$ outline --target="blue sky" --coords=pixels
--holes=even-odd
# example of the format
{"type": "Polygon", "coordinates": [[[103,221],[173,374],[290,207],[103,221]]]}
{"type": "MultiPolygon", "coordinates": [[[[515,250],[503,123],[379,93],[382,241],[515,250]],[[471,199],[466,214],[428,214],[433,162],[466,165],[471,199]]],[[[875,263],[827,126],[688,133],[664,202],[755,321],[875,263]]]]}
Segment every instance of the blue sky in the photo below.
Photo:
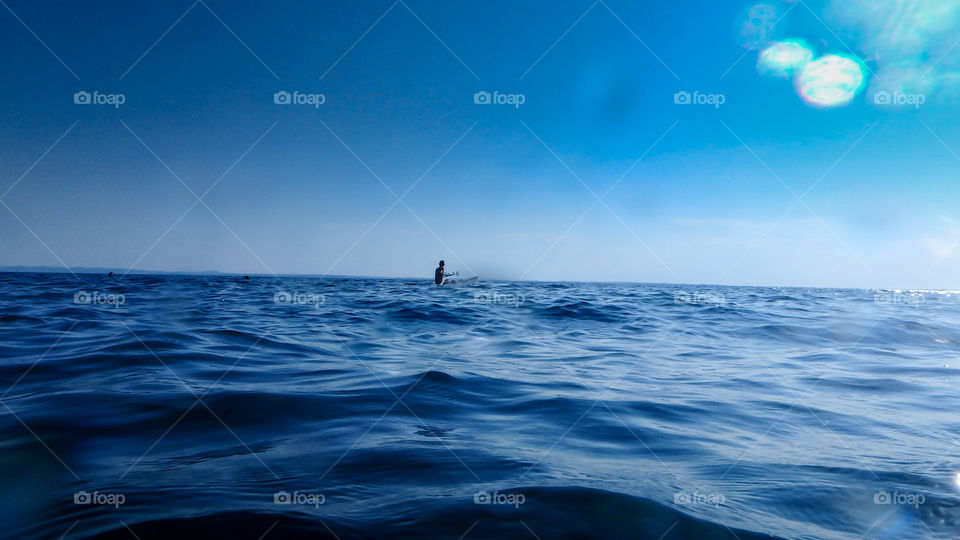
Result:
{"type": "Polygon", "coordinates": [[[834,286],[960,288],[959,135],[955,123],[960,65],[960,3],[928,0],[716,2],[426,2],[417,0],[338,3],[188,1],[137,5],[118,2],[10,2],[0,12],[3,76],[0,82],[0,263],[263,273],[321,273],[429,277],[439,257],[461,273],[494,278],[834,286]],[[864,82],[846,101],[826,107],[803,98],[798,82],[757,69],[761,51],[791,40],[803,42],[815,60],[834,54],[859,65],[864,82]],[[121,106],[73,103],[79,91],[124,95],[121,106]],[[273,103],[278,91],[324,95],[320,106],[273,103]],[[474,103],[478,91],[523,96],[523,105],[474,103]],[[722,97],[722,106],[674,103],[676,93],[722,97]],[[877,92],[923,97],[922,105],[877,103],[877,92]]]}

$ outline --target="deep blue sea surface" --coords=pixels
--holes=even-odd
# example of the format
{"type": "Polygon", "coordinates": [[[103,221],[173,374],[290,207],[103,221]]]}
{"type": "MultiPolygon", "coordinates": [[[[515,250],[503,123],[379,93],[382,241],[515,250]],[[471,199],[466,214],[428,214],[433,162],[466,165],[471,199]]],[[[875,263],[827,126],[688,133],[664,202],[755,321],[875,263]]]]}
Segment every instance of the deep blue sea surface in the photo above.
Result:
{"type": "Polygon", "coordinates": [[[625,284],[471,282],[445,288],[409,280],[81,275],[0,273],[0,473],[3,500],[0,533],[7,538],[505,538],[760,539],[958,538],[960,527],[960,296],[949,292],[761,288],[625,284]]]}

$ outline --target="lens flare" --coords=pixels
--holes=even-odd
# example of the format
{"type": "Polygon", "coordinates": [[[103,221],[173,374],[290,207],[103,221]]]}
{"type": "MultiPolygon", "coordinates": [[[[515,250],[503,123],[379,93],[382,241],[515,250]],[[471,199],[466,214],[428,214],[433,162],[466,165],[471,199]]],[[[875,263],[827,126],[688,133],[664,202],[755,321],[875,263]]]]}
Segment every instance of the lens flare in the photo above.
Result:
{"type": "Polygon", "coordinates": [[[810,104],[821,107],[834,107],[848,104],[863,89],[865,81],[864,68],[863,64],[857,60],[849,57],[837,55],[827,55],[807,64],[797,81],[798,91],[803,99],[810,104]]]}
{"type": "Polygon", "coordinates": [[[761,47],[772,39],[775,32],[775,27],[780,17],[779,11],[776,5],[768,3],[758,3],[750,8],[740,16],[739,23],[740,28],[738,40],[742,47],[755,50],[761,47]]]}
{"type": "Polygon", "coordinates": [[[876,76],[871,83],[871,93],[881,92],[923,95],[931,102],[939,95],[941,103],[953,102],[960,89],[960,49],[956,42],[960,26],[960,3],[956,0],[831,0],[824,14],[827,23],[836,27],[841,34],[848,33],[858,37],[850,44],[874,62],[876,76]]]}
{"type": "Polygon", "coordinates": [[[948,47],[955,42],[957,26],[960,21],[960,4],[954,0],[833,0],[827,13],[830,23],[836,22],[854,28],[861,36],[863,50],[875,50],[885,58],[896,59],[914,58],[919,59],[937,49],[948,47]]]}
{"type": "Polygon", "coordinates": [[[773,44],[761,52],[758,62],[758,69],[761,73],[783,78],[790,78],[804,69],[813,59],[813,51],[801,41],[784,41],[773,44]]]}

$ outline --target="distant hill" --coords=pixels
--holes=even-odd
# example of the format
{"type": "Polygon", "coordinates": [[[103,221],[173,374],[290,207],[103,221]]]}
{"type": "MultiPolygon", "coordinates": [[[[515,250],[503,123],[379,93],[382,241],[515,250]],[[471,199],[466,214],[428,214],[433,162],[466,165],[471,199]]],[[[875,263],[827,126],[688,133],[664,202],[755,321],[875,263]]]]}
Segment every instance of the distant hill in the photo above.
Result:
{"type": "Polygon", "coordinates": [[[61,266],[28,266],[18,265],[16,266],[0,266],[0,272],[44,273],[70,273],[71,271],[76,274],[106,274],[113,272],[116,274],[159,274],[182,275],[231,275],[227,273],[216,271],[180,272],[159,271],[151,270],[130,270],[122,268],[78,267],[72,267],[69,270],[61,266]]]}
{"type": "Polygon", "coordinates": [[[305,274],[278,274],[274,276],[270,274],[248,274],[231,272],[211,271],[170,271],[148,270],[130,270],[123,268],[91,267],[71,267],[69,270],[61,266],[30,266],[18,265],[16,266],[0,266],[0,272],[27,273],[58,273],[69,274],[72,270],[73,274],[108,274],[112,272],[116,275],[171,275],[194,276],[241,276],[245,275],[267,277],[319,277],[341,279],[423,279],[425,278],[368,276],[305,274]]]}

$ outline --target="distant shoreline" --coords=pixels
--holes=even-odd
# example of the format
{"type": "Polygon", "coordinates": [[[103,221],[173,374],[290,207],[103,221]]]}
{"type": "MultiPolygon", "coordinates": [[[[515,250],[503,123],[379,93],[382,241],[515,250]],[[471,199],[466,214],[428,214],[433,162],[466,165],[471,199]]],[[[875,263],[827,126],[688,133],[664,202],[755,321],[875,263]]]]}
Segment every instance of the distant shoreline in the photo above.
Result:
{"type": "Polygon", "coordinates": [[[0,266],[0,273],[45,273],[68,274],[106,274],[113,273],[117,276],[128,275],[188,276],[219,276],[228,277],[232,276],[271,277],[321,277],[359,279],[428,279],[424,277],[403,277],[365,276],[330,274],[287,274],[281,273],[275,274],[211,271],[172,271],[150,270],[134,270],[119,268],[80,267],[73,268],[38,266],[0,266]]]}

